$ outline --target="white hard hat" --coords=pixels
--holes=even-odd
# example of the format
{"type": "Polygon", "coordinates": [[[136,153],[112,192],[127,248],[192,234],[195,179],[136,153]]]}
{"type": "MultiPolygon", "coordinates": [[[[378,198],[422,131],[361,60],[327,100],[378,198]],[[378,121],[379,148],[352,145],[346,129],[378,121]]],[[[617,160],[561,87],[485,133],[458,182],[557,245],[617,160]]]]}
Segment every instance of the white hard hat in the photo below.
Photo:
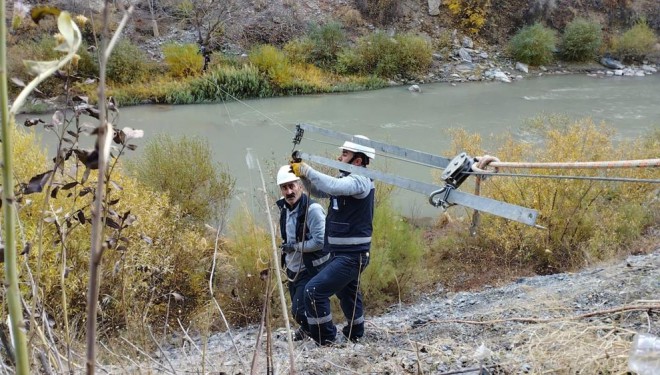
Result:
{"type": "Polygon", "coordinates": [[[277,174],[277,184],[280,185],[294,181],[298,181],[299,179],[291,170],[291,166],[289,165],[285,165],[280,168],[277,174]]]}
{"type": "MultiPolygon", "coordinates": [[[[364,153],[369,159],[375,159],[375,150],[374,148],[362,145],[349,141],[345,141],[343,145],[339,148],[343,150],[348,150],[348,151],[364,153]]],[[[369,140],[366,136],[360,135],[355,135],[354,138],[359,138],[369,140]]]]}

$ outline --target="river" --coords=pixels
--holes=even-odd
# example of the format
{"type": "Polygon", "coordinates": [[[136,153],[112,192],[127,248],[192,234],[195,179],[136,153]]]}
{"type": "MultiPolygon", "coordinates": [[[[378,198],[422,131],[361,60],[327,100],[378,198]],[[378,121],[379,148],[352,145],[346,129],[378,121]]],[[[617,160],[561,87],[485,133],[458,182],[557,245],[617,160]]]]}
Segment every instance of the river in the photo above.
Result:
{"type": "MultiPolygon", "coordinates": [[[[451,128],[461,128],[481,134],[484,141],[504,132],[520,133],[526,120],[542,114],[561,114],[577,119],[591,116],[597,122],[604,121],[616,129],[618,139],[634,138],[660,128],[660,76],[595,78],[584,75],[564,75],[529,78],[509,84],[501,83],[467,83],[454,86],[444,83],[421,85],[422,93],[410,93],[405,86],[364,92],[250,100],[217,104],[176,106],[166,105],[151,105],[122,108],[119,125],[143,129],[147,135],[138,145],[158,133],[204,137],[210,143],[216,160],[226,164],[237,181],[237,192],[232,203],[232,211],[244,204],[252,210],[263,210],[260,175],[257,170],[249,170],[246,163],[247,149],[258,160],[265,175],[268,188],[274,188],[274,175],[279,165],[286,162],[291,153],[293,132],[297,123],[307,123],[347,133],[365,135],[373,139],[448,157],[449,140],[447,130],[451,128]]],[[[429,205],[426,197],[415,193],[398,191],[394,201],[398,210],[406,216],[429,216],[437,214],[439,210],[429,205]]],[[[377,156],[372,167],[427,182],[432,182],[431,169],[424,167],[410,166],[394,160],[377,156]]],[[[297,148],[305,152],[335,157],[338,153],[337,147],[341,142],[306,133],[302,142],[297,148]]]]}

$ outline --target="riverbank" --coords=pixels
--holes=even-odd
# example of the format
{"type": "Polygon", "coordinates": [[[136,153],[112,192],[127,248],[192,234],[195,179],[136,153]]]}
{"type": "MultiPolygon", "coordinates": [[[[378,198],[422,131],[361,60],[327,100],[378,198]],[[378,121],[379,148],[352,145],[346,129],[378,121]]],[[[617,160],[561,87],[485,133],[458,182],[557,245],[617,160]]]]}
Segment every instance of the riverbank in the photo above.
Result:
{"type": "MultiPolygon", "coordinates": [[[[247,57],[254,46],[265,41],[253,40],[245,35],[245,31],[255,27],[256,20],[267,22],[258,28],[262,32],[269,32],[268,25],[274,22],[272,33],[282,32],[275,25],[280,24],[292,27],[287,38],[273,42],[273,46],[282,49],[285,42],[306,36],[311,27],[303,27],[301,21],[322,25],[331,22],[345,22],[342,30],[349,45],[355,45],[360,38],[378,31],[394,36],[409,33],[424,39],[433,50],[431,66],[424,72],[409,76],[390,76],[387,81],[379,77],[377,83],[351,79],[332,82],[332,69],[323,72],[323,85],[318,86],[299,77],[295,79],[307,82],[299,87],[287,81],[294,88],[259,91],[247,95],[265,96],[364,90],[374,87],[409,85],[444,82],[454,85],[466,82],[479,82],[498,81],[510,83],[530,77],[564,74],[587,74],[599,77],[616,76],[643,76],[657,73],[660,68],[660,44],[642,61],[634,65],[615,64],[615,68],[603,66],[601,60],[584,63],[571,63],[559,61],[544,66],[532,67],[510,59],[505,51],[510,36],[504,39],[501,35],[515,31],[509,23],[499,23],[504,30],[496,31],[489,29],[473,35],[456,27],[448,14],[431,12],[432,2],[420,5],[404,1],[397,14],[401,24],[380,24],[371,22],[350,5],[326,0],[313,0],[301,6],[275,2],[258,6],[246,3],[242,7],[245,11],[226,22],[222,41],[210,54],[210,72],[216,64],[223,64],[230,60],[237,66],[251,65],[247,57]],[[346,14],[351,12],[360,19],[346,25],[346,14]]],[[[207,103],[220,98],[198,89],[205,86],[224,85],[222,80],[205,80],[203,76],[188,87],[175,85],[186,80],[157,73],[145,82],[135,82],[110,94],[120,99],[120,106],[139,104],[207,103]],[[176,87],[160,92],[151,86],[155,78],[159,88],[171,84],[176,87]]],[[[200,30],[185,22],[177,22],[167,17],[159,19],[160,32],[154,37],[145,26],[151,15],[148,10],[137,6],[123,34],[143,51],[146,59],[158,64],[164,64],[163,46],[170,43],[199,44],[200,30]]],[[[47,112],[64,106],[65,96],[54,98],[36,97],[23,112],[47,112]]],[[[97,95],[93,85],[79,84],[78,88],[91,98],[97,95]]],[[[273,85],[272,77],[262,78],[264,86],[273,85]]],[[[620,30],[608,30],[607,38],[611,38],[620,30]]],[[[494,23],[499,19],[495,14],[491,14],[494,23]]],[[[553,20],[554,15],[548,14],[548,21],[553,20]]],[[[259,72],[260,76],[269,76],[264,72],[259,72]]],[[[245,91],[235,87],[231,91],[245,91]]],[[[117,8],[117,15],[124,10],[117,8]]],[[[568,5],[579,7],[579,3],[568,5]]]]}

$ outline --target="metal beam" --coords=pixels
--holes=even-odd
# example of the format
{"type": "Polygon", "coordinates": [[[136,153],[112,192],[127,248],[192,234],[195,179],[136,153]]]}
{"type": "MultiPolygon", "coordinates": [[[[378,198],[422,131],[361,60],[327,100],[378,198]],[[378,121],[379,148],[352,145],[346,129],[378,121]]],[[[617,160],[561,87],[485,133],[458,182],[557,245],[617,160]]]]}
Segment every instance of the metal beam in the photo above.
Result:
{"type": "MultiPolygon", "coordinates": [[[[491,214],[522,223],[527,225],[534,226],[537,218],[537,211],[523,207],[451,189],[447,197],[446,202],[450,204],[456,204],[491,214]]],[[[402,188],[408,190],[424,194],[428,196],[438,192],[443,187],[432,184],[422,182],[362,167],[360,167],[315,155],[300,152],[296,155],[304,160],[313,162],[340,170],[347,171],[402,188]]]]}
{"type": "Polygon", "coordinates": [[[309,131],[326,136],[343,140],[347,140],[355,143],[374,148],[378,152],[385,154],[389,154],[410,160],[432,167],[442,169],[446,168],[449,164],[451,159],[416,150],[404,148],[389,144],[373,140],[368,140],[361,138],[357,138],[353,135],[332,130],[322,128],[309,124],[302,123],[297,125],[305,131],[309,131]]]}

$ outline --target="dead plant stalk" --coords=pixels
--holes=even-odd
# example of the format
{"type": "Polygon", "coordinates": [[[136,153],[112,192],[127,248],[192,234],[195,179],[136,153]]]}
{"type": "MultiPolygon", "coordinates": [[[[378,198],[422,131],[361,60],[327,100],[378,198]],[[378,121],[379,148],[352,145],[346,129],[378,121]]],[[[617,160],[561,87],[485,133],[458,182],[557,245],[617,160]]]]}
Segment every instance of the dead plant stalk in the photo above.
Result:
{"type": "Polygon", "coordinates": [[[288,343],[290,366],[290,374],[296,374],[294,363],[295,363],[294,355],[293,340],[290,326],[286,300],[284,293],[280,266],[278,260],[278,248],[276,244],[276,239],[272,216],[270,211],[267,191],[261,167],[257,158],[253,160],[252,155],[248,153],[247,161],[250,168],[256,167],[259,172],[263,190],[268,222],[271,236],[272,254],[272,261],[270,263],[274,264],[275,271],[279,295],[281,303],[282,313],[286,328],[288,343]]]}
{"type": "Polygon", "coordinates": [[[100,282],[100,266],[103,253],[102,243],[105,214],[103,210],[103,204],[105,200],[105,174],[110,154],[110,144],[112,140],[113,129],[111,124],[107,122],[106,115],[107,108],[105,92],[106,68],[108,58],[114,46],[133,11],[134,7],[131,5],[125,13],[110,42],[106,44],[106,37],[108,33],[109,25],[110,3],[106,1],[103,12],[103,27],[101,45],[98,104],[99,108],[99,125],[97,129],[98,165],[99,174],[97,180],[96,192],[93,207],[89,275],[89,283],[87,305],[87,338],[86,343],[87,349],[86,364],[87,374],[92,375],[95,371],[96,337],[96,328],[97,306],[100,282]]]}

